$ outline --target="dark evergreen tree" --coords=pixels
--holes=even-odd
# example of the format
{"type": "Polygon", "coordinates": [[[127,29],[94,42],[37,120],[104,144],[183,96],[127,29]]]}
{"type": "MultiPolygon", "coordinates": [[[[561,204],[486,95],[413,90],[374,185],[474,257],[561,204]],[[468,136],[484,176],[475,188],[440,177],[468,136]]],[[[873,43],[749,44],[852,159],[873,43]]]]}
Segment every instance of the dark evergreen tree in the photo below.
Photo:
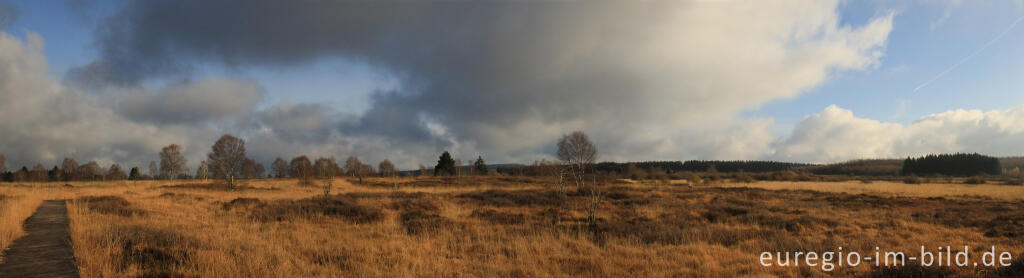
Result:
{"type": "Polygon", "coordinates": [[[130,171],[130,173],[128,179],[131,180],[141,180],[142,178],[142,176],[140,172],[138,167],[133,167],[130,171]]]}
{"type": "Polygon", "coordinates": [[[55,166],[50,170],[47,172],[50,181],[60,181],[61,179],[61,170],[56,166],[55,166]]]}
{"type": "Polygon", "coordinates": [[[474,168],[475,166],[477,172],[481,175],[486,175],[488,174],[488,170],[487,166],[482,158],[482,156],[478,156],[478,158],[474,163],[474,168]]]}
{"type": "Polygon", "coordinates": [[[456,175],[455,162],[451,156],[448,151],[445,151],[439,158],[438,162],[434,169],[434,176],[452,175],[456,175]]]}

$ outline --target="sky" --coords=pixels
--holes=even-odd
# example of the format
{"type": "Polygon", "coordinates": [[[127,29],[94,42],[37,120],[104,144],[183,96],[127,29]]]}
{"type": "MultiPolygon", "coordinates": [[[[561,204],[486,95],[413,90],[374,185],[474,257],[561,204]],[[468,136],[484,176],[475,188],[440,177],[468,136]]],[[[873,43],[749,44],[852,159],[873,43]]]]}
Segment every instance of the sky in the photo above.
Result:
{"type": "Polygon", "coordinates": [[[865,158],[894,158],[944,152],[974,152],[1002,156],[1024,155],[1024,28],[1022,1],[572,1],[543,2],[511,1],[199,1],[17,1],[0,4],[0,150],[13,165],[56,165],[65,157],[108,164],[146,165],[166,144],[181,144],[193,170],[219,136],[228,132],[246,140],[248,154],[267,165],[276,157],[358,157],[370,162],[389,159],[404,170],[430,164],[446,149],[465,162],[480,156],[492,163],[523,163],[552,158],[557,138],[576,129],[586,132],[599,148],[599,161],[719,159],[768,160],[823,163],[865,158]]]}

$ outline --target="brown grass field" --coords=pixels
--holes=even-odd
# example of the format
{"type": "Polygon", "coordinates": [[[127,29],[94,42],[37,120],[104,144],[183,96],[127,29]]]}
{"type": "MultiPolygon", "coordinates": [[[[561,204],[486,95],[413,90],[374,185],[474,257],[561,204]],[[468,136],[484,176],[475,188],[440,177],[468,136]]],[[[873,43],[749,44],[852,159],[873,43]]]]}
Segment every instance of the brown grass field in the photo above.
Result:
{"type": "Polygon", "coordinates": [[[50,183],[0,184],[0,246],[5,247],[22,234],[21,224],[44,199],[69,199],[72,240],[82,277],[164,276],[177,277],[454,277],[670,277],[745,276],[752,277],[964,275],[1019,276],[1018,258],[1024,248],[1024,187],[995,185],[907,184],[888,182],[779,182],[723,183],[711,187],[619,182],[605,187],[596,230],[586,226],[585,198],[571,189],[567,199],[558,195],[546,180],[516,177],[471,177],[452,182],[431,178],[402,178],[396,191],[388,179],[370,179],[363,185],[336,179],[330,196],[325,198],[323,186],[300,185],[296,180],[254,180],[233,191],[207,181],[145,181],[50,183]],[[915,253],[922,246],[968,245],[979,253],[991,245],[1014,254],[1014,266],[998,268],[972,267],[839,267],[828,273],[817,267],[762,267],[757,260],[762,251],[833,251],[839,246],[864,253],[873,252],[875,246],[915,253]]]}

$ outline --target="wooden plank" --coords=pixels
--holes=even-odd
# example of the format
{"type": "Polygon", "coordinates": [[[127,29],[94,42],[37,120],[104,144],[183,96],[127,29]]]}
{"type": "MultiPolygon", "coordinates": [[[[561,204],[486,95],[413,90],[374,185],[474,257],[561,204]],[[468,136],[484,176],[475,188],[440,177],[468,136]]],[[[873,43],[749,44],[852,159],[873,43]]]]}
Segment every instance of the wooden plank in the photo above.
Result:
{"type": "Polygon", "coordinates": [[[71,243],[67,210],[64,200],[48,200],[43,202],[34,214],[25,221],[24,228],[26,235],[16,240],[4,253],[4,263],[0,265],[0,277],[79,277],[78,270],[71,243]]]}

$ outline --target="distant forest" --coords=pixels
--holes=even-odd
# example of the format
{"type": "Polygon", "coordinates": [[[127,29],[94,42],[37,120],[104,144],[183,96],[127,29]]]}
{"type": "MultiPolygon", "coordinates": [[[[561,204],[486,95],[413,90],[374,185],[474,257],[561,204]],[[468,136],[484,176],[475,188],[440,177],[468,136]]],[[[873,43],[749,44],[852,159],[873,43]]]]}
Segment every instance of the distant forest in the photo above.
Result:
{"type": "Polygon", "coordinates": [[[602,162],[595,165],[595,171],[621,174],[628,172],[630,166],[643,170],[659,170],[667,173],[688,172],[706,172],[713,168],[715,172],[728,173],[744,172],[749,173],[761,173],[789,171],[821,175],[873,176],[930,175],[966,176],[987,175],[1000,175],[1004,170],[1010,173],[1019,173],[1020,168],[1024,168],[1024,157],[1010,157],[998,158],[977,154],[954,153],[948,154],[930,155],[916,158],[898,159],[864,159],[828,164],[813,164],[770,161],[723,161],[703,160],[675,161],[615,162],[602,162]]]}
{"type": "MultiPolygon", "coordinates": [[[[1004,173],[1017,176],[1024,167],[1024,157],[1005,157],[999,158],[977,154],[956,153],[931,155],[902,159],[865,159],[829,164],[814,164],[771,161],[725,161],[707,160],[620,162],[602,162],[594,164],[594,171],[624,176],[643,171],[649,175],[668,174],[675,178],[677,173],[709,172],[730,173],[768,173],[787,172],[791,175],[801,175],[883,177],[908,176],[932,176],[936,175],[957,176],[996,175],[1004,173]]],[[[0,171],[0,181],[46,181],[151,179],[173,176],[179,178],[208,178],[205,162],[193,177],[184,173],[174,175],[162,174],[165,162],[158,165],[151,162],[148,173],[144,173],[137,167],[123,169],[117,164],[111,165],[109,169],[102,168],[94,161],[79,166],[73,159],[65,159],[63,167],[43,168],[42,164],[31,168],[25,167],[12,171],[0,171]]],[[[539,161],[532,165],[514,164],[504,164],[486,165],[481,162],[472,164],[457,166],[458,172],[471,175],[492,172],[504,175],[516,176],[523,175],[529,176],[550,175],[552,170],[545,168],[555,165],[557,161],[539,161]]],[[[267,177],[262,165],[246,158],[237,177],[241,179],[267,177]]],[[[386,169],[379,173],[367,165],[359,168],[368,168],[364,173],[356,176],[371,176],[390,171],[395,175],[414,176],[433,173],[427,169],[398,171],[386,169]]],[[[271,169],[270,177],[290,177],[290,165],[279,158],[271,169]]],[[[349,173],[336,164],[332,162],[338,173],[349,173]]]]}
{"type": "Polygon", "coordinates": [[[958,153],[954,154],[949,154],[929,155],[917,158],[908,158],[904,161],[901,173],[904,175],[935,175],[933,174],[956,176],[974,176],[983,174],[996,175],[1001,174],[1003,169],[998,158],[983,155],[975,153],[973,154],[958,153]]]}
{"type": "Polygon", "coordinates": [[[637,168],[645,170],[658,169],[671,173],[678,172],[706,172],[710,169],[720,172],[739,172],[758,173],[793,170],[802,167],[812,166],[811,164],[770,161],[723,161],[701,160],[692,160],[684,162],[676,161],[654,161],[623,163],[615,162],[602,162],[595,165],[595,170],[600,171],[621,173],[625,172],[629,164],[633,164],[637,168]]]}
{"type": "Polygon", "coordinates": [[[897,159],[862,159],[838,163],[811,166],[800,169],[818,175],[842,175],[865,176],[896,176],[900,174],[903,166],[903,160],[897,159]]]}

